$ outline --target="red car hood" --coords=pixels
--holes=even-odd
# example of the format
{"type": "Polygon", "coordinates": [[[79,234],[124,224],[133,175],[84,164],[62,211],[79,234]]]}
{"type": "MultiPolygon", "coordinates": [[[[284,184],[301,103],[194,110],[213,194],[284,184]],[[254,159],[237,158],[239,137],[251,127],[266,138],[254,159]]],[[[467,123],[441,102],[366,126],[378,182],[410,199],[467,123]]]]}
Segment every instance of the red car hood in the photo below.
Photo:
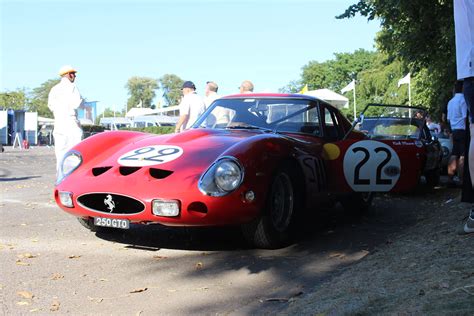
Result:
{"type": "MultiPolygon", "coordinates": [[[[100,133],[102,134],[100,139],[93,137],[79,144],[75,149],[79,151],[83,156],[84,163],[81,167],[90,168],[121,165],[129,167],[128,162],[123,160],[123,157],[132,157],[134,163],[139,165],[142,158],[140,153],[157,146],[164,148],[168,147],[177,148],[182,151],[179,156],[169,161],[160,161],[162,157],[158,156],[156,164],[152,162],[142,162],[149,167],[173,171],[177,170],[190,172],[194,171],[202,172],[221,155],[234,145],[250,137],[260,135],[265,135],[262,131],[193,129],[177,134],[157,135],[159,136],[141,133],[117,132],[100,133]],[[123,137],[124,134],[131,136],[123,137]],[[104,136],[110,136],[105,139],[104,136]]],[[[155,156],[160,154],[155,151],[155,156]]],[[[149,155],[153,155],[152,151],[149,155]]]]}

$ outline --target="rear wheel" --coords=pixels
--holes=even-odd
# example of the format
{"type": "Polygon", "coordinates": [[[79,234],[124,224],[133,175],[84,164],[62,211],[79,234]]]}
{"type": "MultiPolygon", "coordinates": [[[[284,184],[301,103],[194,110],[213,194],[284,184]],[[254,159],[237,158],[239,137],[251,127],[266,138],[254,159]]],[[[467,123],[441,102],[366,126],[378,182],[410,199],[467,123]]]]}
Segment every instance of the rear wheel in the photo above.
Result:
{"type": "Polygon", "coordinates": [[[245,238],[256,247],[263,248],[273,249],[282,247],[288,244],[293,236],[294,231],[296,214],[301,204],[301,191],[296,180],[297,169],[286,166],[279,169],[276,173],[271,184],[265,207],[261,215],[251,222],[242,226],[242,230],[245,238]]]}

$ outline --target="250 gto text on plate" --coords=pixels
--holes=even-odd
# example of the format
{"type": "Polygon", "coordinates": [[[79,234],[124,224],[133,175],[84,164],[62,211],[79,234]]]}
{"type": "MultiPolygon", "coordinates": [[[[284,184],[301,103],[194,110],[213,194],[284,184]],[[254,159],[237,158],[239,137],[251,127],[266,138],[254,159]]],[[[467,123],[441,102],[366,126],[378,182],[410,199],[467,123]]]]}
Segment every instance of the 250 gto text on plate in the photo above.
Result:
{"type": "Polygon", "coordinates": [[[127,220],[119,219],[114,219],[98,217],[94,217],[94,225],[104,227],[116,228],[123,229],[129,229],[131,223],[127,220]]]}

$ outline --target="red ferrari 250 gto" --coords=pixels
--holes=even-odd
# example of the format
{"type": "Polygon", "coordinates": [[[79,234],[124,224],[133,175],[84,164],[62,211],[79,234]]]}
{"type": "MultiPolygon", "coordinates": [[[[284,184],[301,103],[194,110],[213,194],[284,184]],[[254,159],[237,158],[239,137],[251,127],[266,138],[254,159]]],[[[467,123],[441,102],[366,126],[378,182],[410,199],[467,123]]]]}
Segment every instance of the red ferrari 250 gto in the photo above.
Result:
{"type": "Polygon", "coordinates": [[[247,240],[257,247],[270,248],[281,247],[289,242],[300,218],[309,210],[313,211],[328,200],[340,201],[345,207],[356,211],[369,206],[374,192],[402,191],[415,187],[426,162],[425,148],[416,140],[370,140],[362,133],[352,129],[350,122],[334,107],[321,100],[306,95],[290,94],[246,94],[229,96],[216,100],[188,131],[177,134],[158,135],[126,131],[105,132],[89,137],[70,150],[64,157],[54,194],[58,205],[64,210],[76,216],[82,224],[94,231],[102,227],[129,229],[130,223],[145,224],[156,223],[173,226],[197,226],[240,225],[247,240]]]}

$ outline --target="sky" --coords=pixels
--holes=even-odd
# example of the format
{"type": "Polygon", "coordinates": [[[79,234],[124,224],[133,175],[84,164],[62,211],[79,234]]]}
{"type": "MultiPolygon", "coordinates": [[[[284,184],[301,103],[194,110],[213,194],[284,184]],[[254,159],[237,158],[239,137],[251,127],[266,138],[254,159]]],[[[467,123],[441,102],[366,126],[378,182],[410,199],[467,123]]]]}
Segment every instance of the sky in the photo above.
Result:
{"type": "MultiPolygon", "coordinates": [[[[90,101],[97,100],[99,113],[106,107],[118,110],[125,108],[129,95],[125,85],[132,76],[159,78],[166,74],[174,74],[185,80],[192,80],[197,88],[197,93],[203,95],[206,81],[215,81],[219,86],[219,95],[236,94],[242,80],[250,80],[254,83],[256,92],[276,92],[292,81],[300,79],[303,66],[312,61],[323,62],[334,58],[334,53],[351,53],[358,49],[374,50],[374,37],[381,27],[377,21],[368,21],[362,17],[340,20],[334,19],[357,0],[230,0],[154,0],[0,0],[0,92],[14,91],[22,88],[32,90],[48,80],[58,78],[57,72],[62,65],[71,65],[78,70],[76,83],[83,97],[90,101]]],[[[158,103],[162,93],[157,90],[157,97],[154,101],[158,103]]]]}

